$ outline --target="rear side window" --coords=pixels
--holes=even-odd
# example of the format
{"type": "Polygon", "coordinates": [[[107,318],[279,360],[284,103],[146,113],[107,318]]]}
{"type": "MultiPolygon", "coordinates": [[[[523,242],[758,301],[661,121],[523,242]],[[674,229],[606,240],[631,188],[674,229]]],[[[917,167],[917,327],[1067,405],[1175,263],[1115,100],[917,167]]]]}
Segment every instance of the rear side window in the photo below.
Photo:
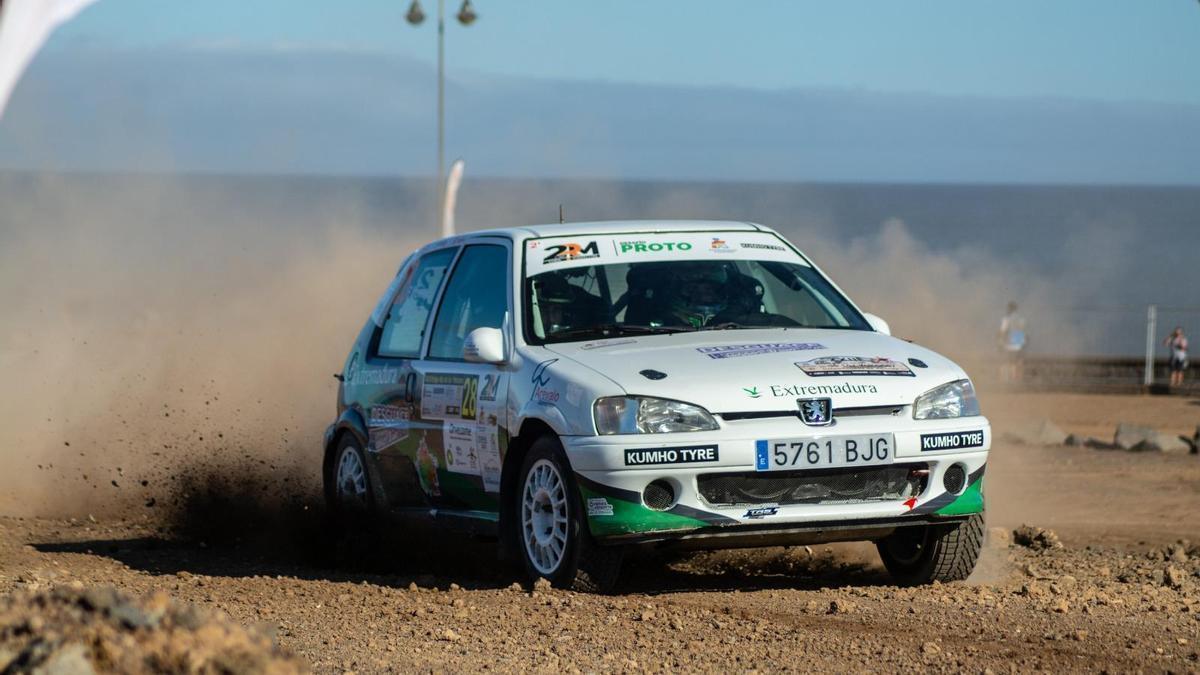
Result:
{"type": "Polygon", "coordinates": [[[493,245],[476,245],[467,247],[455,269],[442,300],[433,329],[429,353],[430,358],[462,359],[464,338],[473,330],[482,327],[501,329],[507,309],[508,271],[509,252],[505,247],[493,245]]]}
{"type": "Polygon", "coordinates": [[[379,356],[395,358],[418,358],[426,324],[439,288],[457,249],[452,248],[436,251],[426,255],[414,266],[410,266],[406,273],[410,273],[409,278],[402,281],[403,286],[399,292],[384,322],[378,349],[379,356]]]}

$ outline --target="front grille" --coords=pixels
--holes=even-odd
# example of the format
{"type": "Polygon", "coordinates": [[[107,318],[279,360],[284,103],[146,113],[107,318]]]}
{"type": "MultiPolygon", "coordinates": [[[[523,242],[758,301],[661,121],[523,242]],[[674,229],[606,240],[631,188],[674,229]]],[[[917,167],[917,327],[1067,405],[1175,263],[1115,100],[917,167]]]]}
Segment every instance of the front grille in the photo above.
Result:
{"type": "Polygon", "coordinates": [[[924,490],[928,476],[928,464],[902,464],[857,469],[841,468],[787,472],[755,472],[704,474],[697,477],[699,491],[703,498],[711,505],[794,504],[844,504],[905,499],[919,494],[924,490]]]}
{"type": "MultiPolygon", "coordinates": [[[[832,414],[835,420],[840,417],[881,416],[895,416],[901,413],[904,407],[901,403],[892,405],[853,407],[834,408],[832,414]]],[[[791,417],[799,419],[799,408],[792,409],[765,411],[743,412],[727,412],[717,413],[724,421],[734,421],[791,417]]]]}

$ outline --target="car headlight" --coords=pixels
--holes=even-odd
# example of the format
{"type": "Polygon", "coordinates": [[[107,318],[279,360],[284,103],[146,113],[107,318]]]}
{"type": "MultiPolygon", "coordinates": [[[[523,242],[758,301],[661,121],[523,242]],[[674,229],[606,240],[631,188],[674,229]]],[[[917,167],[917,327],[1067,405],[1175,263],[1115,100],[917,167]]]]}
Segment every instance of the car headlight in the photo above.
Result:
{"type": "Polygon", "coordinates": [[[980,415],[980,409],[972,383],[966,379],[951,382],[932,389],[919,396],[914,403],[913,412],[914,419],[936,419],[966,417],[980,415]]]}
{"type": "Polygon", "coordinates": [[[717,430],[719,426],[711,414],[699,406],[672,400],[635,396],[599,398],[594,405],[594,419],[598,433],[602,435],[623,434],[662,433],[717,430]]]}

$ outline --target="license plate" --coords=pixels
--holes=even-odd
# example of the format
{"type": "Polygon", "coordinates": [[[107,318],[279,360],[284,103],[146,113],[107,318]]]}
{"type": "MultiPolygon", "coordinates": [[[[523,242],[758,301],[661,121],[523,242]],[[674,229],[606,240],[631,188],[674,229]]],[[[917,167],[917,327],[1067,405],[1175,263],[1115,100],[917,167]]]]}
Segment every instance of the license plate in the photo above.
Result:
{"type": "Polygon", "coordinates": [[[823,468],[870,466],[888,464],[894,461],[894,439],[892,434],[875,434],[819,437],[800,439],[756,440],[756,471],[778,471],[823,468]]]}

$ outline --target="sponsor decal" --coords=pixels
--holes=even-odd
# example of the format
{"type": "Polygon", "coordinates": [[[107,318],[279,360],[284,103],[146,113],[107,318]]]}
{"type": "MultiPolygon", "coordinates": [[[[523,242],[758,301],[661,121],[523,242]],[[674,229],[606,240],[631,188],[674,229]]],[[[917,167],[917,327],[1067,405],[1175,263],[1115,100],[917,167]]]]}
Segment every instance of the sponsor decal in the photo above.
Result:
{"type": "Polygon", "coordinates": [[[431,373],[425,376],[422,384],[421,405],[421,418],[429,420],[454,420],[458,419],[475,420],[478,406],[479,377],[474,375],[431,373]]]}
{"type": "Polygon", "coordinates": [[[579,347],[582,350],[588,350],[604,348],[625,345],[634,344],[638,342],[636,339],[612,339],[586,343],[579,347]]]}
{"type": "Polygon", "coordinates": [[[913,358],[909,358],[908,363],[913,366],[919,368],[926,368],[929,366],[925,362],[919,359],[913,358]]]}
{"type": "Polygon", "coordinates": [[[693,446],[660,448],[626,449],[624,453],[625,466],[637,466],[671,464],[682,464],[715,462],[719,461],[718,445],[706,445],[704,446],[693,446]]]}
{"type": "Polygon", "coordinates": [[[430,496],[441,496],[438,473],[439,463],[437,458],[429,449],[424,432],[422,432],[417,451],[417,470],[418,478],[423,490],[430,496]]]}
{"type": "Polygon", "coordinates": [[[797,402],[799,407],[801,420],[806,424],[810,426],[826,426],[832,423],[832,408],[831,399],[827,398],[816,398],[812,399],[798,399],[797,402]]]}
{"type": "Polygon", "coordinates": [[[531,376],[531,384],[533,384],[533,390],[531,394],[531,400],[536,400],[542,403],[553,404],[558,402],[561,397],[560,392],[547,387],[552,378],[548,371],[549,367],[559,360],[554,358],[539,363],[535,368],[531,376]]]}
{"type": "Polygon", "coordinates": [[[708,356],[713,359],[723,359],[772,353],[827,349],[824,345],[817,343],[759,343],[755,344],[722,345],[718,346],[698,347],[697,351],[708,356]]]}
{"type": "Polygon", "coordinates": [[[371,407],[369,411],[368,430],[372,451],[378,452],[405,440],[409,437],[412,413],[412,408],[407,405],[377,405],[371,407]]]}
{"type": "Polygon", "coordinates": [[[693,248],[692,244],[688,242],[648,242],[644,240],[637,240],[633,241],[622,241],[618,243],[618,250],[620,254],[633,253],[688,251],[693,248]]]}
{"type": "Polygon", "coordinates": [[[597,241],[590,241],[585,244],[581,244],[573,242],[553,245],[547,247],[548,254],[543,258],[543,264],[547,264],[572,260],[595,258],[600,257],[597,241]]]}
{"type": "Polygon", "coordinates": [[[739,242],[739,247],[746,249],[757,249],[778,251],[782,251],[786,252],[788,249],[782,246],[777,245],[756,243],[739,242]]]}
{"type": "Polygon", "coordinates": [[[400,369],[391,367],[370,367],[366,368],[356,368],[352,378],[346,377],[347,382],[357,385],[388,385],[398,383],[400,375],[400,369]]]}
{"type": "Polygon", "coordinates": [[[922,434],[920,437],[921,451],[931,451],[982,447],[984,443],[984,433],[981,429],[977,431],[951,432],[931,434],[922,434]]]}
{"type": "Polygon", "coordinates": [[[816,358],[794,363],[800,370],[813,377],[857,376],[901,376],[916,377],[908,366],[884,357],[834,356],[816,358]]]}
{"type": "Polygon", "coordinates": [[[499,449],[498,427],[495,423],[495,417],[491,416],[490,423],[482,423],[474,425],[473,432],[473,438],[474,450],[477,456],[479,472],[485,492],[499,493],[500,489],[500,483],[502,468],[502,461],[499,449]]]}
{"type": "Polygon", "coordinates": [[[605,497],[597,497],[587,499],[587,516],[613,516],[614,512],[612,504],[605,497]]]}
{"type": "Polygon", "coordinates": [[[743,518],[752,519],[760,519],[769,516],[777,515],[778,511],[778,506],[764,506],[762,507],[757,507],[749,508],[744,515],[743,518]]]}
{"type": "Polygon", "coordinates": [[[479,392],[479,400],[484,401],[495,401],[498,393],[501,378],[500,374],[484,374],[484,380],[479,392]]]}
{"type": "Polygon", "coordinates": [[[443,428],[443,449],[446,461],[446,469],[452,472],[471,475],[481,475],[479,460],[475,445],[475,425],[447,422],[443,428]]]}
{"type": "Polygon", "coordinates": [[[751,398],[757,399],[761,397],[761,394],[758,390],[758,386],[747,388],[743,387],[742,390],[751,398]]]}
{"type": "Polygon", "coordinates": [[[838,383],[839,384],[821,385],[770,385],[771,394],[775,397],[799,397],[838,394],[875,394],[879,391],[876,385],[864,384],[838,383]]]}
{"type": "Polygon", "coordinates": [[[553,358],[538,363],[531,376],[531,383],[537,386],[545,386],[551,381],[551,377],[548,372],[549,367],[556,363],[559,358],[553,358]]]}
{"type": "Polygon", "coordinates": [[[734,249],[728,245],[726,241],[720,238],[713,237],[711,241],[710,250],[716,253],[733,253],[734,249]]]}
{"type": "Polygon", "coordinates": [[[903,505],[907,507],[908,511],[914,508],[917,502],[917,497],[913,496],[903,502],[903,505]]]}

